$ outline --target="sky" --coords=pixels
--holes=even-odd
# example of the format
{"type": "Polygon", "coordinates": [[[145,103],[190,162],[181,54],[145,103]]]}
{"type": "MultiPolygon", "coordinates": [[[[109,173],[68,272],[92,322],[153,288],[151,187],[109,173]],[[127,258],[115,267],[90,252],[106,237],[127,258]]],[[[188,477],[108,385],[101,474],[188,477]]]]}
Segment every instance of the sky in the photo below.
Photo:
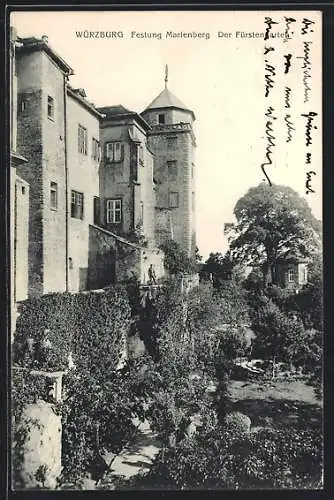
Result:
{"type": "Polygon", "coordinates": [[[48,35],[49,45],[75,70],[69,81],[73,87],[85,89],[88,100],[98,106],[120,104],[139,113],[164,89],[165,64],[168,64],[168,87],[196,116],[194,127],[197,142],[196,155],[196,218],[197,244],[201,254],[206,258],[210,252],[225,252],[228,244],[224,232],[224,224],[234,220],[233,210],[236,203],[247,191],[265,180],[261,165],[265,160],[268,139],[266,131],[268,105],[274,109],[275,143],[272,156],[273,164],[268,167],[271,182],[290,186],[306,199],[317,219],[322,219],[321,82],[321,14],[317,12],[195,12],[188,11],[144,12],[17,12],[11,13],[11,23],[21,37],[48,35]],[[266,42],[261,38],[244,36],[240,33],[265,33],[265,17],[269,16],[279,24],[272,26],[271,33],[284,33],[285,27],[284,14],[297,20],[293,25],[294,33],[286,43],[283,38],[273,38],[266,42]],[[123,32],[123,38],[91,38],[79,37],[76,32],[123,32]],[[265,59],[275,69],[274,84],[265,98],[265,59]],[[316,124],[317,129],[311,129],[313,143],[306,146],[305,137],[308,112],[317,113],[310,125],[316,124]],[[170,31],[175,33],[190,32],[209,34],[202,38],[166,38],[165,34],[170,31]],[[285,110],[284,91],[286,85],[293,90],[289,109],[285,110]],[[309,25],[307,35],[301,36],[302,20],[305,16],[315,24],[309,25]],[[291,140],[287,143],[287,128],[284,118],[288,112],[292,123],[291,140]],[[305,184],[309,170],[316,173],[312,174],[312,192],[306,195],[305,184]],[[305,84],[303,80],[305,61],[308,69],[307,85],[311,87],[305,104],[305,84]],[[284,54],[291,54],[291,67],[288,74],[284,74],[284,54]],[[161,33],[161,39],[136,37],[136,33],[161,33]],[[305,165],[305,154],[312,151],[312,165],[305,165]],[[307,39],[309,51],[306,60],[303,42],[307,39]],[[274,49],[264,56],[265,45],[274,49]]]}

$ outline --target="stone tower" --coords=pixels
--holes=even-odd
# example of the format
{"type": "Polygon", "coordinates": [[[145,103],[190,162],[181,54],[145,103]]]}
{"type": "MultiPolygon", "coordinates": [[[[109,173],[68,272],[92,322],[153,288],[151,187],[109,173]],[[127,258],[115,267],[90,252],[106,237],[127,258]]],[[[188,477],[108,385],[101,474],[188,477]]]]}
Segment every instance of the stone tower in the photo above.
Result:
{"type": "Polygon", "coordinates": [[[154,174],[157,183],[156,190],[156,218],[157,222],[156,237],[158,243],[162,243],[166,238],[171,237],[180,244],[181,248],[189,255],[194,255],[196,246],[195,227],[195,176],[194,153],[196,145],[193,127],[195,116],[168,88],[168,69],[166,65],[165,82],[165,88],[142,113],[143,118],[148,122],[152,129],[148,131],[148,145],[155,157],[154,174]]]}

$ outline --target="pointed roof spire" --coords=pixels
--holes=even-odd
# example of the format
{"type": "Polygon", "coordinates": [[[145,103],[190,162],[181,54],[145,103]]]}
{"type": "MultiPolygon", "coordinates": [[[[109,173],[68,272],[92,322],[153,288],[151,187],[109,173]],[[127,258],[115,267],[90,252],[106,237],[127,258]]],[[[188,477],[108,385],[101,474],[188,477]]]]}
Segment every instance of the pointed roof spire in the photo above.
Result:
{"type": "Polygon", "coordinates": [[[195,121],[195,116],[193,112],[182,103],[167,87],[168,81],[168,66],[166,63],[165,68],[165,79],[164,77],[165,86],[161,93],[145,108],[144,112],[151,109],[155,109],[172,108],[179,109],[190,112],[195,121]]]}

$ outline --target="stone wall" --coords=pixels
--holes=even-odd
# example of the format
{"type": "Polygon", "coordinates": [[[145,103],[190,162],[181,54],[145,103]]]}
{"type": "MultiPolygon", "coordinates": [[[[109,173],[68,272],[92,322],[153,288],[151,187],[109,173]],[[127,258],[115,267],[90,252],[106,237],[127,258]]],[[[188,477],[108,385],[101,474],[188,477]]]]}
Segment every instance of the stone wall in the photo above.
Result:
{"type": "Polygon", "coordinates": [[[38,401],[37,403],[28,405],[24,411],[21,421],[19,425],[23,425],[28,432],[28,435],[24,445],[24,450],[22,467],[21,472],[21,479],[25,489],[36,489],[44,486],[50,489],[54,489],[57,483],[57,479],[61,472],[61,444],[62,434],[61,417],[54,412],[52,405],[43,401],[38,401]]]}
{"type": "Polygon", "coordinates": [[[66,136],[64,106],[64,75],[50,58],[43,51],[42,55],[43,63],[42,109],[43,153],[43,195],[44,199],[43,222],[43,267],[44,271],[43,282],[43,293],[66,291],[66,270],[67,266],[66,257],[66,195],[65,172],[65,144],[66,136]],[[57,183],[58,190],[56,211],[51,207],[50,192],[51,181],[57,183]],[[48,96],[54,99],[54,119],[48,117],[48,96]]]}
{"type": "Polygon", "coordinates": [[[15,204],[13,212],[14,214],[14,254],[15,265],[14,263],[15,279],[13,283],[15,301],[21,301],[27,299],[28,295],[28,248],[29,244],[28,235],[29,229],[28,225],[29,221],[29,184],[19,177],[17,175],[14,183],[15,191],[15,204]]]}
{"type": "Polygon", "coordinates": [[[68,166],[68,182],[69,236],[68,246],[69,270],[69,290],[74,292],[86,290],[88,285],[89,236],[89,226],[94,223],[94,197],[99,197],[99,162],[92,158],[92,139],[99,141],[99,119],[94,114],[90,112],[76,99],[70,95],[67,96],[67,144],[68,166]],[[71,189],[83,193],[84,201],[83,220],[71,216],[71,189]],[[85,155],[78,151],[78,124],[86,128],[88,140],[87,143],[87,154],[85,155]]]}
{"type": "Polygon", "coordinates": [[[190,132],[179,132],[176,137],[177,144],[172,148],[169,147],[168,134],[151,134],[149,137],[149,143],[152,150],[156,154],[155,173],[158,183],[156,191],[156,198],[158,207],[170,210],[173,228],[174,238],[188,254],[190,254],[192,245],[193,225],[192,195],[193,189],[192,169],[193,155],[193,151],[192,140],[190,132]],[[172,195],[178,197],[177,207],[174,206],[171,199],[172,195]],[[174,162],[174,171],[172,174],[167,162],[174,162]]]}
{"type": "MultiPolygon", "coordinates": [[[[152,128],[148,136],[149,149],[155,154],[155,170],[154,174],[157,181],[156,192],[156,205],[159,209],[170,210],[174,238],[189,255],[194,253],[196,244],[195,225],[195,176],[194,153],[196,144],[192,128],[193,117],[191,112],[174,109],[165,109],[161,110],[148,110],[143,113],[143,117],[151,124],[152,128]],[[163,112],[165,116],[165,124],[157,124],[158,114],[163,112]]],[[[163,232],[160,227],[157,233],[157,237],[163,237],[163,232]]],[[[157,223],[161,226],[161,220],[157,223]]]]}
{"type": "Polygon", "coordinates": [[[164,243],[174,237],[173,226],[172,218],[170,209],[165,209],[156,207],[155,214],[155,237],[156,245],[159,247],[164,243]]]}
{"type": "Polygon", "coordinates": [[[42,132],[42,77],[43,71],[42,54],[34,54],[17,55],[18,89],[17,141],[17,147],[20,152],[29,162],[17,166],[17,174],[30,185],[29,230],[29,293],[43,294],[43,229],[42,218],[44,201],[42,188],[43,184],[43,172],[42,163],[43,155],[42,132]]]}
{"type": "Polygon", "coordinates": [[[134,212],[133,205],[134,201],[133,196],[133,187],[130,182],[130,158],[131,154],[130,145],[130,139],[126,123],[112,124],[114,123],[101,125],[100,133],[102,152],[102,159],[100,169],[101,203],[101,224],[109,230],[113,232],[122,233],[126,233],[133,230],[134,221],[133,216],[134,212]],[[106,215],[106,200],[109,198],[117,198],[122,200],[122,219],[121,223],[113,224],[107,224],[106,215]],[[122,142],[123,148],[121,161],[117,162],[108,162],[106,156],[106,143],[114,141],[122,142]]]}
{"type": "Polygon", "coordinates": [[[87,285],[90,290],[103,288],[116,282],[116,242],[115,238],[99,228],[91,225],[89,228],[89,245],[88,268],[88,281],[87,285]]]}
{"type": "Polygon", "coordinates": [[[44,52],[39,51],[30,53],[18,53],[17,60],[18,82],[18,121],[17,144],[18,150],[29,162],[19,166],[16,173],[30,185],[29,234],[29,295],[42,294],[51,291],[65,291],[66,264],[65,237],[65,148],[63,74],[44,52]],[[50,182],[56,182],[58,187],[58,205],[56,210],[52,210],[50,206],[50,182]],[[54,99],[54,119],[48,117],[48,95],[54,99]]]}

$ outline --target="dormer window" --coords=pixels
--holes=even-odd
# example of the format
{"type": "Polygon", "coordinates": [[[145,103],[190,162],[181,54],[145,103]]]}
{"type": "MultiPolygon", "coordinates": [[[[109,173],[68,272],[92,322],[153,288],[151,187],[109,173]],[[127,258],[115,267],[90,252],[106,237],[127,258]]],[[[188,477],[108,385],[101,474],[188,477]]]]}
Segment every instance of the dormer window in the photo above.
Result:
{"type": "Polygon", "coordinates": [[[106,144],[106,157],[108,161],[113,162],[117,162],[122,160],[123,158],[123,146],[121,142],[110,142],[106,144]]]}
{"type": "Polygon", "coordinates": [[[163,112],[162,114],[158,114],[158,123],[161,124],[165,124],[165,115],[163,112]]]}

